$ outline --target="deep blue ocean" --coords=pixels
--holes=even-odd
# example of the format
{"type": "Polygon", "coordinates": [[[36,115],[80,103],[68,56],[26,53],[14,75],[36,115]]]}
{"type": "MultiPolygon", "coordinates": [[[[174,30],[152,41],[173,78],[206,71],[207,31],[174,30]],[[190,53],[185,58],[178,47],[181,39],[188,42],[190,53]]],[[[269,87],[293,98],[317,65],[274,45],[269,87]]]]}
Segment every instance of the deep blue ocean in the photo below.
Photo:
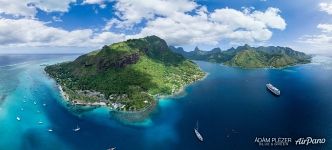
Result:
{"type": "Polygon", "coordinates": [[[115,120],[108,112],[107,108],[101,108],[77,115],[67,109],[53,80],[44,73],[42,64],[51,64],[75,59],[78,55],[0,55],[0,150],[105,150],[113,146],[118,150],[200,150],[204,149],[211,150],[263,150],[267,149],[298,150],[332,150],[332,57],[316,56],[311,64],[295,66],[282,69],[248,69],[234,68],[206,62],[196,62],[201,68],[209,74],[206,78],[187,87],[184,96],[164,99],[160,100],[156,109],[146,121],[135,124],[128,124],[115,120]],[[287,146],[259,146],[255,141],[255,137],[285,137],[294,140],[287,146]],[[302,137],[325,138],[327,142],[323,144],[309,145],[295,145],[294,141],[302,137]],[[265,84],[270,82],[281,90],[281,97],[276,97],[266,90],[265,84]],[[199,130],[204,138],[204,142],[198,142],[193,131],[197,121],[199,122],[199,130]],[[77,125],[82,129],[77,132],[72,132],[77,125]],[[20,117],[20,122],[15,118],[20,117]],[[48,132],[50,128],[54,132],[48,132]]]}

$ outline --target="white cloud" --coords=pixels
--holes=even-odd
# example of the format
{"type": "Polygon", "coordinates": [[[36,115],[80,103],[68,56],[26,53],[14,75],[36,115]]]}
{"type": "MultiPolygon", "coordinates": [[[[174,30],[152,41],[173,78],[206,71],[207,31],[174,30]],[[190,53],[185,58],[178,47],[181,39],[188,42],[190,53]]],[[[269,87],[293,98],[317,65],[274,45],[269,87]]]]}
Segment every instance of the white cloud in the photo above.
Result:
{"type": "Polygon", "coordinates": [[[280,9],[270,7],[265,11],[253,11],[254,8],[247,9],[240,11],[228,8],[217,9],[210,13],[205,6],[202,6],[191,0],[147,0],[143,1],[133,0],[117,0],[114,8],[119,19],[114,18],[107,22],[104,30],[109,30],[113,28],[119,28],[129,30],[131,30],[135,25],[140,24],[145,20],[145,26],[141,28],[138,34],[127,36],[132,38],[141,37],[149,35],[157,35],[164,39],[169,43],[173,45],[204,44],[216,45],[222,40],[232,40],[236,43],[243,43],[269,40],[272,36],[270,29],[276,29],[283,30],[286,28],[286,24],[284,20],[280,15],[280,9]]]}
{"type": "MultiPolygon", "coordinates": [[[[59,46],[94,47],[99,47],[105,44],[109,44],[131,38],[137,38],[152,35],[156,35],[164,39],[171,45],[194,45],[199,44],[216,45],[223,41],[230,41],[237,43],[263,42],[269,40],[272,36],[272,29],[284,30],[287,26],[284,20],[280,15],[280,10],[276,8],[269,8],[264,11],[255,10],[252,8],[241,11],[229,8],[216,9],[211,12],[204,6],[198,4],[191,0],[117,0],[114,9],[117,17],[110,19],[105,26],[103,30],[82,29],[69,31],[64,29],[51,27],[47,23],[29,18],[11,19],[0,18],[0,45],[7,46],[50,46],[54,47],[59,46]],[[112,32],[114,28],[124,29],[124,33],[118,33],[112,32]],[[135,33],[129,36],[127,31],[131,31],[135,26],[135,33]]],[[[8,2],[4,5],[0,5],[0,12],[20,16],[34,16],[36,12],[36,7],[45,11],[68,11],[70,3],[76,0],[64,0],[62,5],[50,4],[59,2],[55,0],[45,1],[37,0],[13,0],[14,4],[20,1],[22,5],[17,5],[9,6],[8,2]],[[25,5],[33,1],[35,5],[25,5]]],[[[96,4],[101,5],[112,0],[85,0],[82,4],[96,4]]],[[[54,21],[59,20],[55,16],[54,21]]],[[[5,0],[0,0],[0,3],[5,0]]]]}
{"type": "Polygon", "coordinates": [[[75,0],[11,0],[9,3],[8,0],[0,0],[0,14],[4,14],[11,15],[18,17],[18,16],[29,17],[34,17],[37,12],[37,8],[46,12],[51,12],[55,11],[60,12],[67,12],[69,9],[69,4],[77,1],[75,0]]]}
{"type": "Polygon", "coordinates": [[[306,43],[318,45],[332,45],[332,36],[329,36],[324,34],[321,34],[317,35],[307,35],[301,38],[302,41],[306,43]]]}
{"type": "Polygon", "coordinates": [[[52,20],[55,22],[63,22],[63,20],[58,16],[52,16],[52,20]]]}
{"type": "Polygon", "coordinates": [[[72,46],[79,47],[98,47],[102,45],[116,42],[124,40],[124,34],[116,34],[108,32],[99,33],[95,33],[90,29],[67,31],[63,29],[51,27],[47,26],[46,23],[40,21],[29,19],[6,19],[2,18],[0,21],[0,45],[5,46],[22,46],[39,47],[37,46],[54,47],[72,46]]]}
{"type": "MultiPolygon", "coordinates": [[[[320,29],[321,32],[316,34],[309,35],[305,35],[299,38],[298,42],[302,44],[309,51],[313,53],[331,53],[332,47],[332,24],[331,24],[322,23],[317,25],[317,28],[320,29]]],[[[320,11],[323,11],[329,14],[330,15],[332,15],[332,2],[330,3],[319,3],[320,11]]]]}
{"type": "Polygon", "coordinates": [[[99,5],[99,7],[103,9],[106,8],[107,5],[105,4],[108,2],[114,1],[112,0],[84,0],[82,4],[95,4],[99,5]]]}
{"type": "Polygon", "coordinates": [[[99,4],[104,2],[106,0],[84,0],[83,4],[99,4]]]}
{"type": "Polygon", "coordinates": [[[330,15],[332,15],[332,2],[328,3],[323,2],[319,4],[320,10],[325,12],[329,14],[330,15]]]}
{"type": "Polygon", "coordinates": [[[299,41],[299,42],[303,44],[301,45],[305,44],[304,46],[306,50],[312,53],[318,53],[331,54],[332,46],[332,35],[322,34],[318,34],[316,35],[306,35],[300,38],[299,41]]]}
{"type": "Polygon", "coordinates": [[[317,28],[320,29],[321,29],[322,32],[327,32],[325,33],[332,32],[332,24],[318,24],[317,28]]]}
{"type": "MultiPolygon", "coordinates": [[[[192,15],[181,12],[172,12],[172,15],[165,17],[156,17],[156,19],[148,21],[146,27],[142,28],[141,32],[133,37],[141,37],[154,34],[163,38],[169,43],[173,45],[188,45],[203,44],[216,45],[223,40],[231,40],[235,43],[240,43],[238,44],[253,42],[270,40],[272,33],[269,29],[272,28],[281,30],[285,30],[286,24],[282,17],[279,14],[279,10],[275,8],[269,8],[263,12],[262,11],[244,12],[229,8],[217,9],[210,14],[205,7],[198,7],[191,11],[196,11],[196,13],[192,15]]],[[[118,22],[113,20],[112,25],[118,22]]]]}
{"type": "Polygon", "coordinates": [[[109,30],[114,26],[118,28],[119,28],[123,27],[118,24],[121,24],[121,21],[117,19],[114,18],[108,21],[107,22],[103,30],[109,30]]]}
{"type": "Polygon", "coordinates": [[[279,15],[280,11],[279,9],[270,7],[264,12],[258,11],[254,11],[251,16],[255,19],[264,23],[269,27],[272,28],[283,30],[286,28],[286,23],[284,19],[279,15]]]}
{"type": "Polygon", "coordinates": [[[134,25],[141,22],[144,19],[149,20],[153,19],[158,16],[166,17],[170,17],[171,16],[175,13],[183,13],[191,11],[198,7],[198,4],[190,0],[143,0],[145,1],[139,0],[117,0],[116,4],[114,7],[117,11],[116,13],[118,17],[122,20],[121,26],[125,27],[130,28],[134,25]]]}
{"type": "Polygon", "coordinates": [[[305,44],[306,49],[310,48],[314,50],[307,50],[313,53],[330,53],[332,49],[332,24],[320,24],[316,27],[321,30],[321,33],[314,35],[306,35],[299,38],[299,42],[303,44],[305,44]]]}
{"type": "Polygon", "coordinates": [[[4,14],[18,16],[24,16],[33,17],[36,13],[37,10],[33,6],[29,5],[28,6],[29,2],[28,0],[13,0],[10,2],[9,2],[6,0],[0,0],[0,14],[2,13],[4,14]]]}
{"type": "Polygon", "coordinates": [[[37,7],[42,10],[46,12],[51,12],[55,11],[60,12],[68,12],[71,3],[75,3],[77,1],[75,0],[37,0],[39,1],[35,2],[36,7],[37,7]]]}

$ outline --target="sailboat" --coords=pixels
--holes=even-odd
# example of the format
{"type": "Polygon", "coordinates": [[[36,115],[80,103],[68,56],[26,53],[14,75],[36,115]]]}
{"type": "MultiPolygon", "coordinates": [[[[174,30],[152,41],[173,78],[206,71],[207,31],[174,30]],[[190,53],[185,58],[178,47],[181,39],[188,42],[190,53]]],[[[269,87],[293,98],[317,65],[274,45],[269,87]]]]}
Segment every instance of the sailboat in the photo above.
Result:
{"type": "Polygon", "coordinates": [[[79,131],[80,129],[81,128],[77,125],[78,126],[74,129],[72,130],[75,132],[79,131]]]}
{"type": "Polygon", "coordinates": [[[194,131],[195,133],[197,138],[201,141],[203,141],[203,138],[201,134],[199,133],[198,128],[198,122],[197,120],[196,127],[195,129],[194,127],[194,131]]]}

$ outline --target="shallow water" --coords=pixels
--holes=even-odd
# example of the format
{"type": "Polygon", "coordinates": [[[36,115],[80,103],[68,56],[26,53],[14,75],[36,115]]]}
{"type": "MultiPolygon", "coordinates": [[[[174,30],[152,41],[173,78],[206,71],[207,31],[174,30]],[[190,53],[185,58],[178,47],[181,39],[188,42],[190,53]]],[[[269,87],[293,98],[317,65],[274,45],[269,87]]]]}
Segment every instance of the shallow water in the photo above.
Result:
{"type": "Polygon", "coordinates": [[[207,78],[188,87],[185,96],[160,100],[157,108],[145,122],[130,125],[118,122],[110,116],[106,108],[101,108],[79,115],[75,115],[66,109],[54,81],[44,74],[42,65],[71,60],[77,57],[72,55],[20,55],[18,56],[8,56],[0,62],[0,96],[1,100],[0,113],[0,149],[19,150],[43,150],[47,149],[90,150],[106,149],[110,147],[117,147],[117,149],[198,149],[225,149],[229,150],[250,149],[331,149],[332,121],[332,93],[330,89],[332,82],[332,70],[328,59],[310,64],[280,69],[247,69],[233,68],[205,62],[197,62],[202,69],[210,74],[207,78]],[[321,145],[299,146],[292,145],[284,147],[260,147],[254,142],[255,137],[290,137],[294,139],[310,136],[317,138],[326,138],[327,142],[321,145]],[[264,87],[269,81],[281,90],[281,97],[275,97],[264,87]],[[199,122],[199,129],[205,140],[203,143],[198,142],[193,131],[197,121],[199,122]],[[77,132],[72,131],[77,125],[82,129],[77,132]],[[19,121],[15,120],[18,115],[22,119],[19,121]],[[53,129],[53,132],[48,132],[48,129],[53,129]],[[40,120],[44,124],[37,124],[40,120]]]}

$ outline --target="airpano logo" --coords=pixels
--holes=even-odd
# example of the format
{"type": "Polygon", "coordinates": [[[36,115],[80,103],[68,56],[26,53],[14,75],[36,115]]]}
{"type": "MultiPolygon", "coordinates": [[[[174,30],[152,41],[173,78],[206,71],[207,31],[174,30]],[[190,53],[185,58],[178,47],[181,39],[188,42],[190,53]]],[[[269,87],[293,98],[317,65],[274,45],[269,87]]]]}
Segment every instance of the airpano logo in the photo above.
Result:
{"type": "MultiPolygon", "coordinates": [[[[293,142],[292,138],[286,137],[256,137],[254,141],[256,143],[260,146],[288,146],[293,142]]],[[[305,146],[321,144],[325,144],[326,143],[326,139],[324,138],[317,138],[307,137],[305,138],[298,138],[298,139],[294,141],[297,146],[303,145],[305,146]]]]}
{"type": "Polygon", "coordinates": [[[295,144],[298,145],[303,145],[318,144],[325,144],[326,140],[325,138],[317,139],[315,139],[311,137],[307,137],[305,138],[300,138],[295,141],[295,144]]]}

